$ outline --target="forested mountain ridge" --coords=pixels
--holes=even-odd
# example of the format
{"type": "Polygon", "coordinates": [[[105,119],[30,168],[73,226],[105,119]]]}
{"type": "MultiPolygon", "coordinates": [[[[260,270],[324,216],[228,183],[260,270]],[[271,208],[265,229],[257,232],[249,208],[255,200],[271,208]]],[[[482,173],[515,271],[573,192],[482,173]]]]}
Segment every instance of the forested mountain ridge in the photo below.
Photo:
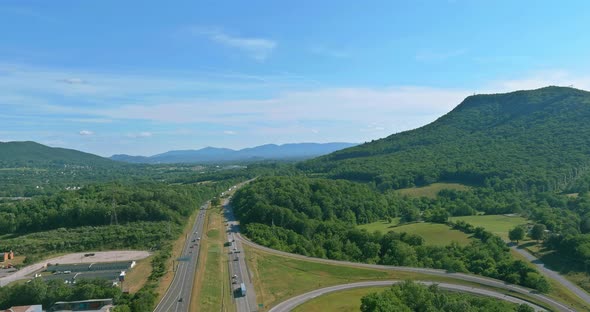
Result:
{"type": "Polygon", "coordinates": [[[323,173],[330,177],[375,183],[381,189],[401,188],[447,180],[453,180],[471,184],[493,186],[501,189],[548,190],[563,189],[585,173],[590,166],[590,92],[564,87],[547,87],[541,89],[500,94],[470,96],[454,109],[429,125],[342,150],[300,164],[299,168],[309,172],[323,173]]]}
{"type": "Polygon", "coordinates": [[[36,168],[50,166],[56,166],[63,167],[68,165],[81,166],[96,166],[109,167],[120,166],[120,164],[111,160],[92,154],[70,149],[49,147],[32,141],[16,142],[0,142],[0,168],[13,167],[34,167],[36,168]]]}

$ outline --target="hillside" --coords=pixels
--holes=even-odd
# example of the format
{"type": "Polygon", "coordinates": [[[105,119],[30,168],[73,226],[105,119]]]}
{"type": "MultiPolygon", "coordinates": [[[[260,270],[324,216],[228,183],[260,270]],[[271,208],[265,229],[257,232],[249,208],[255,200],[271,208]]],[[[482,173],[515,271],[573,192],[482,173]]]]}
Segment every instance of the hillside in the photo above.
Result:
{"type": "Polygon", "coordinates": [[[322,173],[333,178],[342,178],[365,182],[373,182],[382,189],[402,188],[442,181],[454,181],[477,185],[488,185],[503,189],[535,189],[546,190],[563,189],[586,172],[590,164],[590,122],[590,93],[572,88],[556,87],[547,87],[541,89],[500,94],[470,96],[450,112],[432,123],[421,128],[392,135],[388,137],[343,150],[302,163],[298,167],[309,172],[322,173]]]}
{"type": "Polygon", "coordinates": [[[111,156],[112,160],[134,163],[212,163],[243,162],[265,160],[297,160],[306,159],[323,155],[345,148],[356,145],[351,143],[298,143],[296,144],[286,144],[280,145],[270,144],[238,150],[223,148],[208,147],[197,150],[183,150],[171,151],[164,153],[147,157],[143,156],[115,155],[111,156]]]}
{"type": "Polygon", "coordinates": [[[33,167],[37,168],[51,166],[57,166],[61,167],[68,166],[117,166],[116,162],[99,156],[70,149],[58,148],[49,147],[35,142],[26,141],[24,142],[0,142],[0,168],[27,167],[33,167]]]}

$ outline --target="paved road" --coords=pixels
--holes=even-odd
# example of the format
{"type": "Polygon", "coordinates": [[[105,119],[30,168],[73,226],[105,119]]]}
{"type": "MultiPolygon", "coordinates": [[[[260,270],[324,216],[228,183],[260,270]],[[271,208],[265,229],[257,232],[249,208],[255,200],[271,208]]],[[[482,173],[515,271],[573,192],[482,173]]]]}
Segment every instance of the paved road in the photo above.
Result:
{"type": "Polygon", "coordinates": [[[258,310],[254,285],[253,286],[252,278],[247,266],[245,255],[241,240],[237,239],[236,235],[239,230],[239,224],[235,219],[229,207],[229,199],[226,199],[224,203],[224,212],[227,223],[228,239],[231,243],[230,250],[230,275],[235,275],[236,284],[233,284],[233,292],[238,312],[252,312],[258,310]],[[244,283],[246,288],[246,294],[244,296],[239,289],[241,283],[244,283]]]}
{"type": "Polygon", "coordinates": [[[586,292],[559,274],[559,273],[547,268],[542,261],[523,249],[519,248],[512,244],[511,248],[523,256],[528,260],[534,264],[539,270],[551,278],[562,284],[565,287],[570,290],[583,300],[590,305],[590,295],[586,292]]]}
{"type": "Polygon", "coordinates": [[[139,260],[148,257],[151,253],[145,251],[122,250],[124,251],[115,251],[95,252],[90,251],[86,252],[69,254],[62,256],[49,259],[23,268],[6,277],[0,278],[0,287],[2,287],[17,280],[27,279],[32,274],[42,270],[46,267],[48,263],[55,264],[57,263],[62,264],[89,263],[98,263],[109,262],[126,261],[139,260]],[[83,255],[93,252],[94,256],[87,257],[83,255]]]}
{"type": "Polygon", "coordinates": [[[197,217],[183,249],[181,258],[185,258],[184,261],[177,261],[176,273],[170,286],[162,299],[153,312],[188,312],[196,269],[198,265],[198,258],[200,250],[200,242],[199,237],[202,237],[205,220],[206,212],[209,202],[206,202],[200,209],[197,217]]]}
{"type": "Polygon", "coordinates": [[[308,261],[312,261],[336,265],[343,265],[357,267],[377,269],[421,273],[442,276],[460,280],[467,281],[489,286],[503,289],[519,293],[534,298],[558,311],[576,311],[571,308],[553,299],[543,295],[531,289],[507,283],[503,281],[485,277],[461,273],[450,273],[444,270],[395,266],[377,265],[325,259],[309,257],[276,250],[262,246],[248,240],[236,232],[234,236],[237,242],[239,239],[242,243],[267,252],[284,256],[301,259],[308,261]]]}
{"type": "MultiPolygon", "coordinates": [[[[401,282],[402,281],[379,281],[363,282],[339,285],[324,288],[312,291],[287,300],[272,308],[269,312],[287,312],[292,310],[296,307],[314,298],[328,293],[350,289],[367,287],[388,286],[401,282]]],[[[466,286],[443,283],[437,283],[425,281],[417,281],[415,282],[427,285],[437,284],[442,289],[453,291],[464,292],[490,297],[518,304],[527,304],[536,310],[534,311],[546,311],[545,309],[529,302],[493,291],[466,286]]]]}

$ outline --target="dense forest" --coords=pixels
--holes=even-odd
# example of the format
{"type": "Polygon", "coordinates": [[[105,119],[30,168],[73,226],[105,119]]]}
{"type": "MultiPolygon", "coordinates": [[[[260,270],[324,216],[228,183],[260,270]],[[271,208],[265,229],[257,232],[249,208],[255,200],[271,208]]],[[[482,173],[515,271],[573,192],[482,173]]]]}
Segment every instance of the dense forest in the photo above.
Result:
{"type": "Polygon", "coordinates": [[[372,293],[363,297],[361,301],[360,311],[365,312],[419,312],[423,311],[436,312],[454,312],[458,311],[467,312],[504,312],[508,311],[521,312],[534,312],[533,308],[524,304],[518,305],[495,299],[488,298],[465,294],[454,293],[442,291],[437,285],[425,286],[409,281],[399,284],[397,284],[386,290],[379,293],[372,293]]]}
{"type": "MultiPolygon", "coordinates": [[[[451,180],[479,186],[491,186],[498,190],[558,190],[566,188],[579,178],[587,175],[590,168],[590,146],[587,139],[590,135],[590,93],[570,88],[548,87],[542,89],[501,94],[470,96],[452,111],[430,124],[417,129],[392,135],[386,138],[343,150],[302,163],[298,167],[308,172],[319,173],[332,177],[373,183],[380,189],[395,189],[428,184],[438,181],[451,180]]],[[[581,188],[588,188],[587,182],[577,186],[581,188]]]]}
{"type": "Polygon", "coordinates": [[[131,185],[116,183],[89,185],[78,190],[68,191],[63,191],[53,195],[36,197],[30,200],[17,201],[0,204],[0,234],[15,233],[21,234],[67,227],[108,225],[113,223],[116,212],[117,223],[124,224],[140,221],[171,221],[178,224],[182,224],[187,216],[207,199],[211,198],[223,190],[225,185],[214,184],[188,185],[169,185],[162,183],[145,183],[131,185]]]}
{"type": "Polygon", "coordinates": [[[245,234],[255,242],[277,249],[310,256],[342,260],[391,265],[439,268],[457,272],[468,272],[496,278],[545,291],[549,289],[547,281],[523,262],[512,258],[505,243],[500,238],[478,228],[474,236],[478,239],[463,247],[453,243],[444,247],[428,246],[420,236],[402,233],[371,233],[355,228],[356,224],[371,222],[390,216],[402,215],[402,219],[419,218],[423,215],[431,216],[433,222],[447,222],[448,214],[441,202],[434,200],[414,200],[398,197],[394,193],[384,194],[371,190],[368,186],[347,181],[298,177],[269,177],[256,180],[236,193],[232,201],[236,215],[243,225],[245,234]]]}

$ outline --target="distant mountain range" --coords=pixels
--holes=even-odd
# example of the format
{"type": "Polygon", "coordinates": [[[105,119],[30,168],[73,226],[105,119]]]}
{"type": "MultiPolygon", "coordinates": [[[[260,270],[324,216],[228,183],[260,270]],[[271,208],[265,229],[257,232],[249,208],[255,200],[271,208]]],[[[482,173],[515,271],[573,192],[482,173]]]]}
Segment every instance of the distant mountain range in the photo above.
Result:
{"type": "Polygon", "coordinates": [[[197,150],[177,150],[151,156],[133,156],[121,154],[111,156],[110,159],[123,162],[134,163],[146,163],[150,164],[163,163],[201,163],[244,162],[266,160],[294,160],[311,158],[331,153],[335,151],[357,145],[353,143],[297,143],[293,144],[285,144],[281,145],[269,144],[238,150],[223,148],[208,147],[197,150]]]}

